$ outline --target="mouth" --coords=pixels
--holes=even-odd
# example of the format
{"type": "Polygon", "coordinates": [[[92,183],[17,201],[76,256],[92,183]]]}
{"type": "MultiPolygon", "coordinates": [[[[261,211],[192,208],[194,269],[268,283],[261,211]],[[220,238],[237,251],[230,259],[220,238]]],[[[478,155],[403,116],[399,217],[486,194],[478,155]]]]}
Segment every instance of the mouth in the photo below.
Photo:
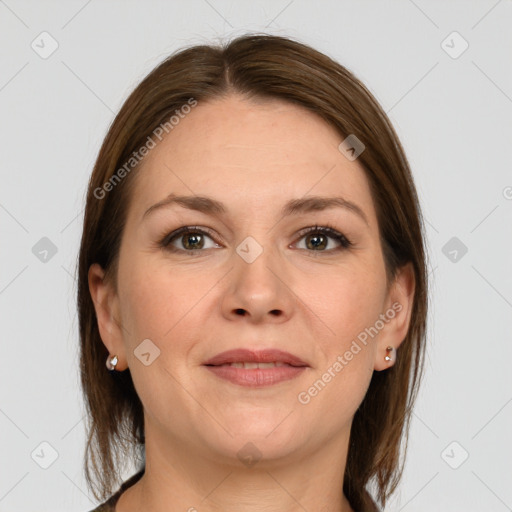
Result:
{"type": "Polygon", "coordinates": [[[218,365],[206,365],[209,366],[216,366],[221,367],[228,366],[237,368],[254,369],[260,368],[261,369],[286,366],[294,366],[287,363],[281,361],[269,362],[255,362],[245,361],[243,362],[239,362],[225,363],[218,365]]]}
{"type": "Polygon", "coordinates": [[[254,351],[245,349],[235,349],[217,355],[205,362],[203,366],[220,378],[241,386],[260,387],[272,385],[295,378],[306,370],[310,366],[296,356],[287,352],[273,349],[269,350],[254,351]]]}

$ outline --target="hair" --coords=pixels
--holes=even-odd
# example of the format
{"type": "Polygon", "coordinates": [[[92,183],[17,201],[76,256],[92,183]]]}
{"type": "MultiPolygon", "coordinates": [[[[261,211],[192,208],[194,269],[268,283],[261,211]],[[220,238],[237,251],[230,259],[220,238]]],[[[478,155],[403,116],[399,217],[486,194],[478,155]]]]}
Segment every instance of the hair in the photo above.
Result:
{"type": "Polygon", "coordinates": [[[280,100],[304,107],[324,120],[344,137],[354,133],[366,148],[358,157],[368,180],[377,216],[388,285],[403,265],[411,263],[414,275],[415,287],[409,330],[401,345],[395,365],[385,371],[374,372],[368,390],[353,419],[343,485],[343,490],[354,509],[366,510],[369,506],[367,486],[374,486],[377,498],[383,507],[402,477],[411,414],[423,372],[427,314],[427,271],[423,221],[410,168],[401,144],[387,116],[369,90],[347,69],[326,55],[290,38],[260,34],[249,34],[220,45],[199,45],[185,48],[168,57],[149,73],[127,98],[111,125],[100,149],[88,186],[82,236],[78,262],[78,300],[81,380],[87,412],[87,437],[84,466],[87,483],[97,499],[106,499],[119,484],[122,464],[133,456],[145,458],[143,408],[128,370],[121,372],[107,372],[105,366],[108,352],[100,337],[94,306],[88,286],[88,270],[93,263],[99,263],[115,288],[120,245],[137,167],[123,175],[120,170],[149,139],[152,133],[192,98],[199,103],[239,94],[249,100],[280,100]]]}

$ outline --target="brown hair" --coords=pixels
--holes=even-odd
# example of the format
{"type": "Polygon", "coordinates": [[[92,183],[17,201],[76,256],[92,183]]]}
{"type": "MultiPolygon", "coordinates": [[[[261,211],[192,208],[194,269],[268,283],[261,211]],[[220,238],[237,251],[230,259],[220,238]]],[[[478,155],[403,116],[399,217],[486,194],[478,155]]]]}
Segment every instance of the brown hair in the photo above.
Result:
{"type": "Polygon", "coordinates": [[[240,37],[223,46],[200,45],[184,49],[164,60],[138,85],[125,102],[109,129],[101,148],[89,183],[78,266],[78,304],[81,353],[81,378],[88,416],[88,436],[85,456],[85,471],[88,484],[96,498],[105,499],[120,482],[121,465],[128,459],[129,450],[144,461],[144,437],[143,408],[128,371],[109,373],[104,366],[108,353],[100,337],[94,307],[88,287],[88,268],[98,262],[115,285],[119,248],[134,181],[135,169],[100,196],[98,192],[147,140],[154,130],[192,98],[199,102],[221,98],[234,92],[255,99],[279,99],[305,107],[338,130],[342,138],[354,133],[367,147],[357,160],[363,166],[369,181],[377,215],[389,284],[403,264],[410,262],[414,270],[415,292],[409,332],[400,347],[396,364],[386,371],[374,372],[366,396],[354,416],[343,485],[343,489],[353,508],[366,510],[369,506],[366,484],[373,484],[382,507],[395,489],[402,475],[401,440],[407,439],[411,414],[423,370],[427,308],[427,272],[423,234],[424,228],[415,187],[404,151],[388,118],[367,88],[345,68],[327,56],[299,42],[283,37],[254,34],[240,37]]]}

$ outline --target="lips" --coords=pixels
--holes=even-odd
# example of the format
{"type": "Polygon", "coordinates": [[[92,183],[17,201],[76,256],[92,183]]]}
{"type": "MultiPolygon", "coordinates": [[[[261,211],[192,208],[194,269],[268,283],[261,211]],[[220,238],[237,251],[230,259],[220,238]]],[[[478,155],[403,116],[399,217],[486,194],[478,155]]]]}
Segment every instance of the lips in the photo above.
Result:
{"type": "MultiPolygon", "coordinates": [[[[297,367],[307,367],[309,365],[296,356],[287,352],[275,349],[258,350],[238,349],[234,349],[219,354],[210,359],[203,364],[207,366],[216,366],[227,365],[233,363],[277,363],[276,366],[282,366],[282,364],[297,367]]],[[[252,367],[248,365],[250,369],[252,367]]]]}
{"type": "Polygon", "coordinates": [[[295,355],[286,352],[274,349],[261,350],[235,349],[219,354],[205,362],[203,366],[217,377],[236,385],[254,388],[270,386],[296,378],[310,366],[295,355]]]}

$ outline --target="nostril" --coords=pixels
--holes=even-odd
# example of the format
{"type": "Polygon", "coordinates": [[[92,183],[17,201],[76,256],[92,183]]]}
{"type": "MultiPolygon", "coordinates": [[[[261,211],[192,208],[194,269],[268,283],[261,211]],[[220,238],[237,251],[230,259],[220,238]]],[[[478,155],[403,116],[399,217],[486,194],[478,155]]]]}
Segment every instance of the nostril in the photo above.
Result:
{"type": "MultiPolygon", "coordinates": [[[[238,308],[234,310],[235,315],[236,314],[242,316],[246,315],[246,310],[242,308],[238,308]]],[[[275,316],[280,316],[282,313],[282,311],[278,309],[273,309],[275,310],[270,310],[269,313],[275,316]]]]}

